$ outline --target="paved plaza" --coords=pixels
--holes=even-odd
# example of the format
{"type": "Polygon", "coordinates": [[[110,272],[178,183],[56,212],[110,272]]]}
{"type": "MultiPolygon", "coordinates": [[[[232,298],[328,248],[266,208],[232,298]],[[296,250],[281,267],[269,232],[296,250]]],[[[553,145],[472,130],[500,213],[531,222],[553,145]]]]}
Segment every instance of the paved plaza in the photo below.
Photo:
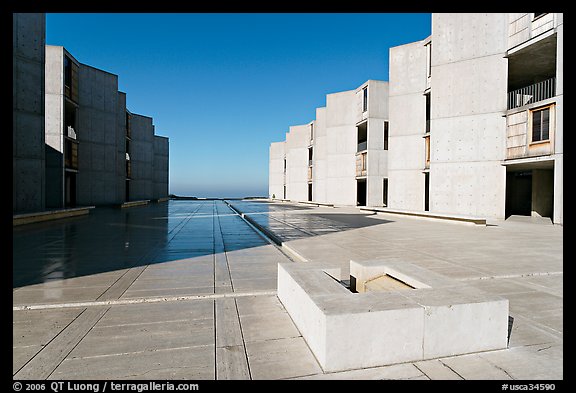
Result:
{"type": "Polygon", "coordinates": [[[563,379],[563,227],[519,220],[491,221],[485,226],[362,211],[348,207],[320,207],[298,204],[257,201],[175,200],[126,209],[98,207],[85,216],[20,226],[13,229],[13,379],[381,379],[496,379],[547,380],[563,379]],[[324,373],[276,295],[278,263],[328,262],[341,269],[345,280],[349,261],[401,257],[411,263],[509,299],[512,322],[508,349],[333,373],[324,373]],[[284,246],[270,242],[236,212],[243,213],[258,226],[274,233],[284,246]]]}

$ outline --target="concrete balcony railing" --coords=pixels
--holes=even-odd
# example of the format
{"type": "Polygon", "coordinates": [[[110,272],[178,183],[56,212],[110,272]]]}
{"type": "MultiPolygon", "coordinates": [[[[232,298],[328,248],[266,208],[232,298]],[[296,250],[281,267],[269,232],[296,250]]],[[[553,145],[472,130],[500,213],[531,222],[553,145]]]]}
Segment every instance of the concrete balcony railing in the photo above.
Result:
{"type": "Polygon", "coordinates": [[[77,136],[75,130],[72,126],[68,126],[67,129],[67,136],[73,139],[77,139],[77,136]]]}
{"type": "Polygon", "coordinates": [[[508,93],[508,103],[507,107],[509,110],[548,99],[554,97],[556,94],[556,78],[555,77],[512,91],[508,93]]]}

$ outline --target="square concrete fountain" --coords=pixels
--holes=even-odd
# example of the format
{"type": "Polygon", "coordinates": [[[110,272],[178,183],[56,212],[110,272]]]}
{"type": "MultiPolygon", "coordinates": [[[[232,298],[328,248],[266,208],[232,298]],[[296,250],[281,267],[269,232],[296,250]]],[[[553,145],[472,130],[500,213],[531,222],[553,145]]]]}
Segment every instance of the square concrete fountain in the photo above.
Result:
{"type": "Polygon", "coordinates": [[[457,281],[397,258],[388,260],[350,261],[350,288],[345,287],[340,280],[340,270],[325,263],[279,263],[278,274],[278,296],[324,370],[328,372],[371,367],[477,352],[503,349],[507,348],[508,328],[508,300],[468,286],[465,282],[457,281]]]}

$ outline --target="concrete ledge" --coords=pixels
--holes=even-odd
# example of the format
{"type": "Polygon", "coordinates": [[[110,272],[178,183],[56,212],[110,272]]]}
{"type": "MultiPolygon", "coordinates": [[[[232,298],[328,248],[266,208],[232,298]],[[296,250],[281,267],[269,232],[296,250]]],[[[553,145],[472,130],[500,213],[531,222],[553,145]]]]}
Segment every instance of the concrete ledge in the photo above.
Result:
{"type": "Polygon", "coordinates": [[[278,264],[278,296],[325,372],[330,372],[381,366],[397,363],[418,361],[468,353],[503,349],[507,348],[509,307],[508,300],[482,291],[397,258],[393,259],[357,262],[351,261],[350,273],[355,275],[356,283],[386,274],[392,275],[414,287],[414,289],[392,290],[377,292],[352,293],[333,277],[339,277],[340,271],[325,263],[278,264]]]}
{"type": "Polygon", "coordinates": [[[59,219],[79,216],[89,214],[90,210],[94,208],[94,206],[88,206],[84,207],[72,208],[64,209],[60,209],[38,212],[13,215],[13,226],[23,225],[26,224],[39,222],[59,219]]]}
{"type": "Polygon", "coordinates": [[[140,206],[146,205],[151,201],[149,200],[140,200],[136,201],[133,201],[125,202],[119,205],[120,208],[126,208],[140,206]]]}
{"type": "Polygon", "coordinates": [[[317,202],[313,201],[291,201],[291,202],[303,204],[311,205],[319,207],[321,206],[328,207],[334,207],[334,205],[333,204],[317,202]]]}
{"type": "Polygon", "coordinates": [[[417,211],[399,210],[380,207],[361,207],[360,210],[365,211],[372,211],[378,213],[384,213],[393,214],[404,215],[427,218],[448,220],[452,221],[456,221],[486,226],[486,219],[484,218],[467,216],[451,214],[441,213],[428,212],[424,211],[417,211]]]}
{"type": "Polygon", "coordinates": [[[151,200],[152,202],[156,203],[160,203],[165,202],[170,200],[170,198],[168,197],[162,197],[164,198],[159,198],[151,200]]]}

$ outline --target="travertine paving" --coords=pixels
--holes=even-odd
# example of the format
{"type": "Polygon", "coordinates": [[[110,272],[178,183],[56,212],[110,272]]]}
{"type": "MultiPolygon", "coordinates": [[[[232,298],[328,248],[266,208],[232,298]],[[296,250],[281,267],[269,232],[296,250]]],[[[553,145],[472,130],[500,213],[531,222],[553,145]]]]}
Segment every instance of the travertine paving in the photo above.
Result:
{"type": "Polygon", "coordinates": [[[222,201],[173,201],[128,209],[96,208],[87,216],[13,228],[13,379],[563,379],[563,227],[504,221],[481,227],[380,214],[371,216],[356,209],[316,207],[282,203],[230,201],[233,206],[276,232],[296,254],[310,261],[328,260],[336,266],[345,266],[350,259],[369,259],[399,255],[411,258],[411,262],[509,299],[513,322],[509,349],[475,354],[336,373],[324,373],[275,294],[277,263],[304,263],[264,239],[222,201]]]}

